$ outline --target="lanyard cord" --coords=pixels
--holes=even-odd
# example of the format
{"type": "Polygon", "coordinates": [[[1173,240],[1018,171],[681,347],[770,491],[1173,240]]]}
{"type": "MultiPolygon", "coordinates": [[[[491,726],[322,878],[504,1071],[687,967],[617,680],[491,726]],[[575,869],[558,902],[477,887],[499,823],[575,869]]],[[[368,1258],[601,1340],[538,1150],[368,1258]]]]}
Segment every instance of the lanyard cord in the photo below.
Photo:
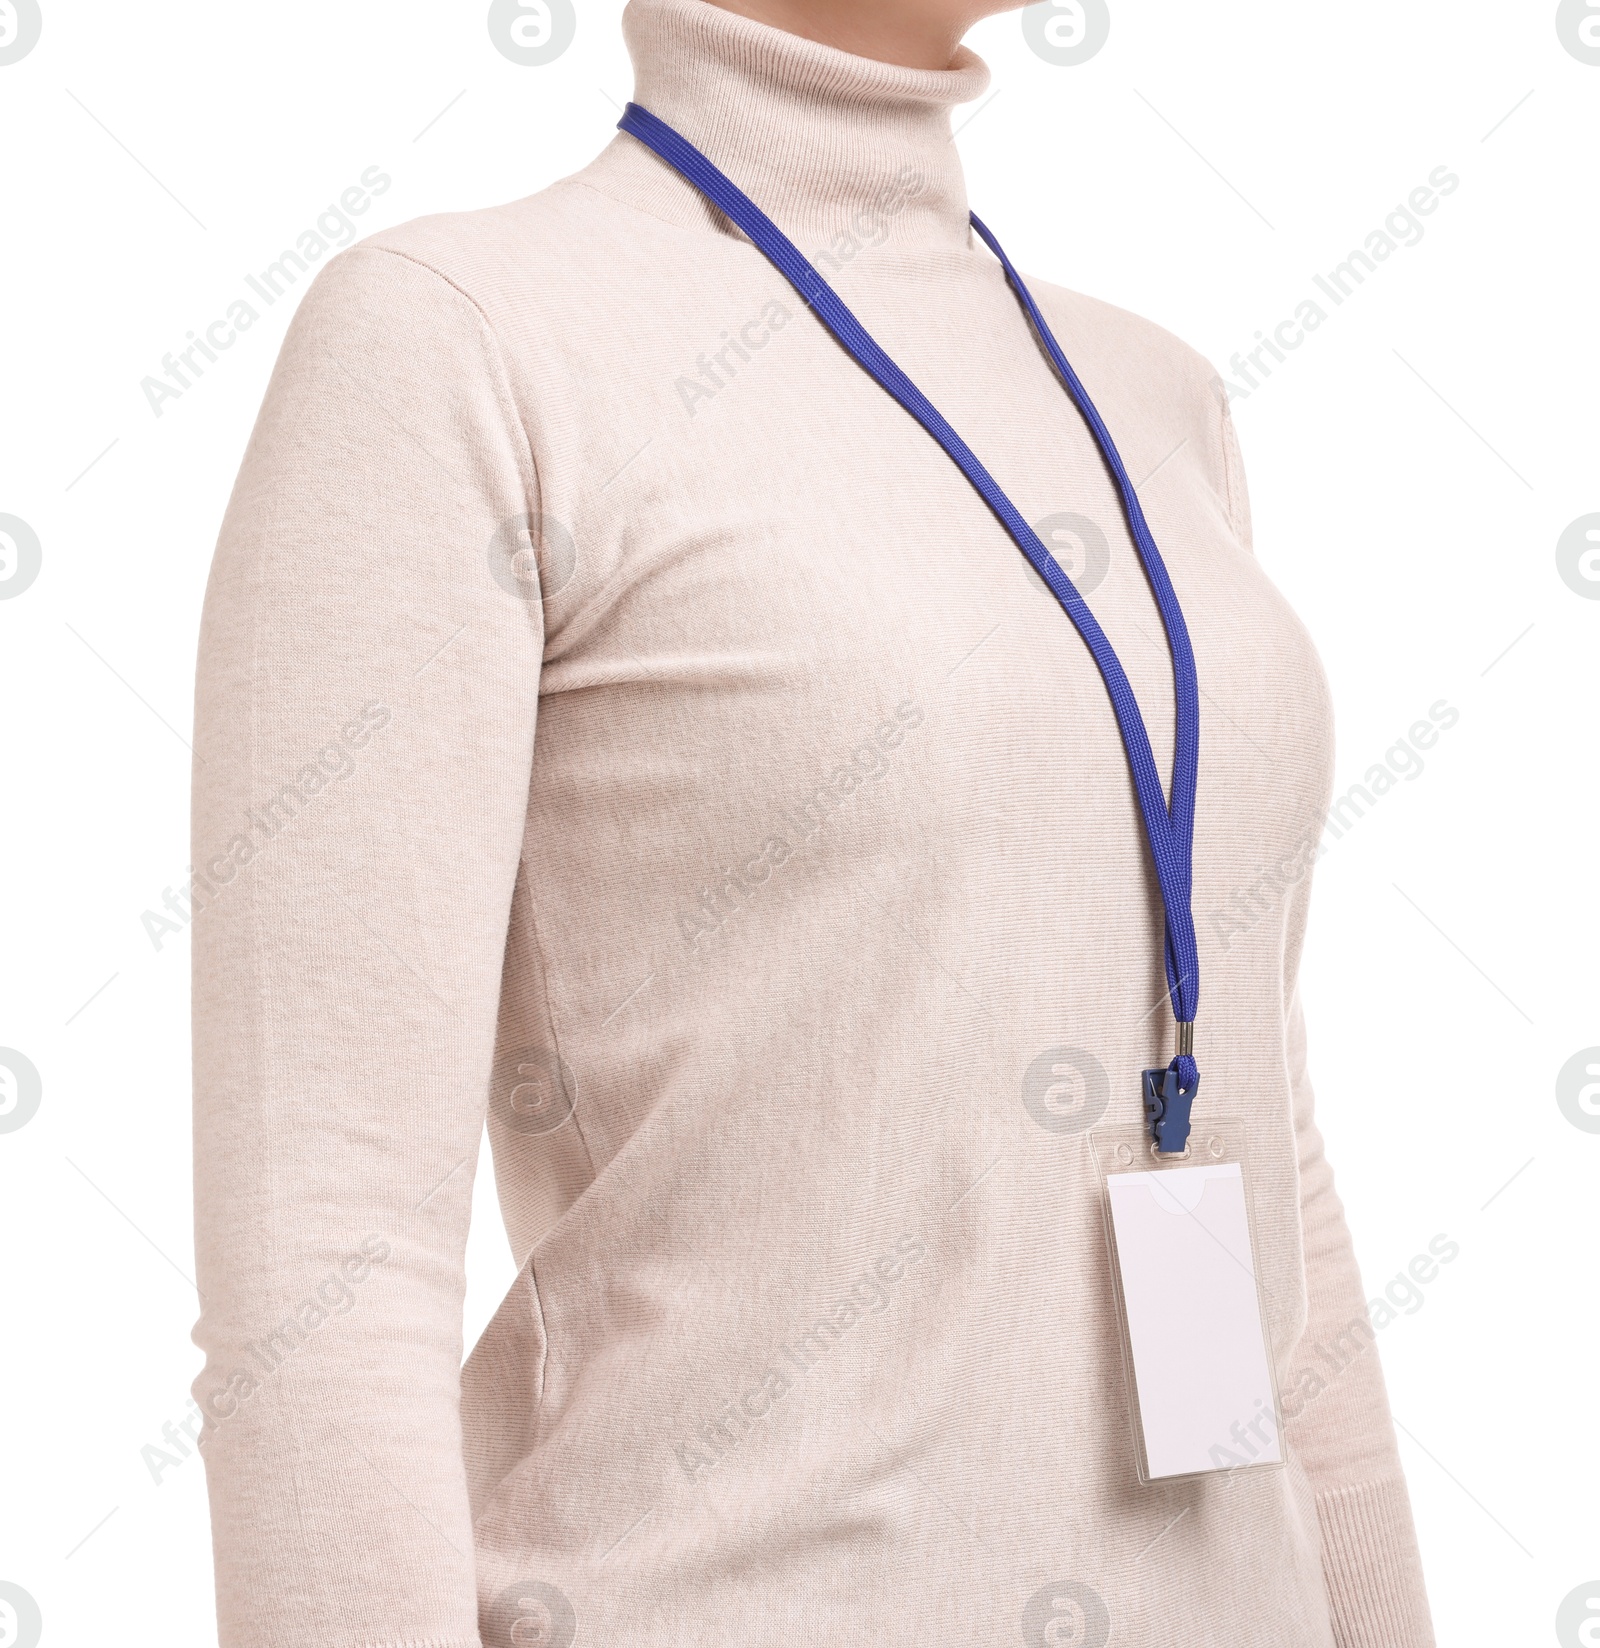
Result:
{"type": "Polygon", "coordinates": [[[1077,589],[975,454],[869,333],[817,270],[769,217],[699,150],[643,106],[630,102],[619,124],[695,187],[754,243],[859,365],[932,435],[986,502],[1056,598],[1088,647],[1104,681],[1125,747],[1163,904],[1165,965],[1179,1033],[1178,1054],[1167,1071],[1145,1071],[1145,1104],[1161,1150],[1184,1148],[1190,1107],[1199,1078],[1192,1052],[1192,1028],[1198,1001],[1198,955],[1191,907],[1192,853],[1198,766],[1199,715],[1196,667],[1183,614],[1132,484],[1112,437],[1025,285],[988,229],[973,215],[971,224],[998,259],[1069,395],[1088,424],[1120,494],[1126,519],[1164,624],[1172,656],[1175,698],[1175,737],[1171,807],[1167,803],[1138,702],[1112,645],[1077,589]],[[1163,1107],[1171,1112],[1163,1138],[1163,1107]]]}

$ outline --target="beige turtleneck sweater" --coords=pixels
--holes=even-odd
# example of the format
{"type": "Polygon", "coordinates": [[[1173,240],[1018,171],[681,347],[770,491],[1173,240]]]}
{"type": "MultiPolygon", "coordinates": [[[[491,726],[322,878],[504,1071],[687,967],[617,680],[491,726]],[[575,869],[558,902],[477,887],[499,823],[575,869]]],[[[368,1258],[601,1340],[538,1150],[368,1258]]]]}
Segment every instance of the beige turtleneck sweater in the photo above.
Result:
{"type": "MultiPolygon", "coordinates": [[[[579,175],[510,206],[408,223],[339,255],[308,292],[286,342],[227,514],[206,603],[199,670],[194,856],[199,1340],[223,1644],[231,1648],[1016,1643],[1416,1648],[1432,1641],[1405,1489],[1350,1244],[1313,1118],[1295,984],[1306,910],[1306,851],[1331,783],[1328,693],[1308,636],[1254,561],[1239,456],[1205,361],[1151,323],[1041,281],[1033,289],[1122,448],[1189,621],[1203,696],[1195,906],[1203,915],[1278,866],[1293,893],[1244,932],[1203,928],[1198,1116],[1247,1120],[1260,1271],[1292,1462],[1283,1470],[1138,1486],[1088,1123],[1138,1124],[1140,1070],[1171,1056],[1154,883],[1107,694],[1080,638],[950,460],[834,343],[762,257],[641,146],[621,135],[579,175]],[[484,1110],[519,1279],[462,1373],[463,1253],[484,1110]]],[[[625,22],[642,102],[708,152],[807,252],[1077,570],[1139,693],[1162,771],[1171,766],[1172,680],[1161,628],[1101,460],[991,257],[973,241],[948,115],[987,81],[975,57],[929,73],[852,58],[689,0],[632,0],[625,22]]]]}

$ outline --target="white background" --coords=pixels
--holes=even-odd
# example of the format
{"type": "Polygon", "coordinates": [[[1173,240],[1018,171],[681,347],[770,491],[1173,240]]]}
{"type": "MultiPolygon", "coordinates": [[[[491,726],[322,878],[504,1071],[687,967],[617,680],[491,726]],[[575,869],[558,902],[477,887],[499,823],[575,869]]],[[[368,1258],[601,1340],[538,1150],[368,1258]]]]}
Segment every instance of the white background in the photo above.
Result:
{"type": "MultiPolygon", "coordinates": [[[[1082,67],[1049,66],[1026,47],[1017,16],[989,20],[971,38],[994,72],[993,97],[957,115],[972,199],[1023,269],[1157,318],[1226,370],[1442,164],[1461,186],[1272,377],[1234,407],[1252,485],[1258,554],[1313,631],[1336,691],[1342,791],[1444,698],[1460,721],[1321,861],[1304,977],[1319,1103],[1370,1295],[1443,1232],[1462,1249],[1380,1339],[1442,1643],[1549,1642],[1561,1598],[1600,1575],[1597,1253],[1600,1141],[1557,1107],[1557,1072],[1600,1038],[1595,820],[1600,607],[1557,575],[1557,537],[1600,504],[1595,189],[1600,73],[1562,48],[1553,3],[1114,0],[1110,43],[1082,67]]],[[[293,303],[282,301],[158,420],[139,386],[371,165],[394,179],[360,228],[527,195],[580,166],[606,141],[631,84],[613,0],[584,0],[575,44],[553,66],[518,68],[493,49],[480,4],[304,0],[263,7],[45,0],[41,43],[0,73],[0,508],[38,533],[43,570],[0,610],[6,912],[0,954],[0,1045],[23,1051],[43,1076],[39,1113],[0,1139],[0,1373],[5,1419],[0,1576],[38,1599],[46,1644],[214,1642],[203,1468],[193,1457],[154,1479],[140,1452],[185,1413],[193,1375],[186,934],[153,947],[140,918],[185,878],[192,672],[202,586],[225,501],[293,303]]],[[[485,1170],[470,1251],[469,1343],[497,1304],[512,1269],[485,1170]]]]}

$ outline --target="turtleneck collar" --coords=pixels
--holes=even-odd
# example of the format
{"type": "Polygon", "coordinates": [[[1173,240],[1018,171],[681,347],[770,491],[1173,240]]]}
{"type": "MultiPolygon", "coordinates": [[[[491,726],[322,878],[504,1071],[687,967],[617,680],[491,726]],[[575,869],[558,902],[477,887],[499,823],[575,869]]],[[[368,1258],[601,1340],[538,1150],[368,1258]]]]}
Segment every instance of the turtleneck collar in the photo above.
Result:
{"type": "MultiPolygon", "coordinates": [[[[634,99],[694,143],[809,253],[871,221],[870,234],[905,245],[966,245],[968,237],[966,185],[950,129],[950,109],[981,96],[990,76],[983,62],[963,46],[947,70],[918,70],[859,57],[730,13],[706,0],[629,0],[622,24],[635,71],[634,99]]],[[[659,217],[733,232],[696,192],[632,139],[621,135],[585,177],[659,217]]]]}

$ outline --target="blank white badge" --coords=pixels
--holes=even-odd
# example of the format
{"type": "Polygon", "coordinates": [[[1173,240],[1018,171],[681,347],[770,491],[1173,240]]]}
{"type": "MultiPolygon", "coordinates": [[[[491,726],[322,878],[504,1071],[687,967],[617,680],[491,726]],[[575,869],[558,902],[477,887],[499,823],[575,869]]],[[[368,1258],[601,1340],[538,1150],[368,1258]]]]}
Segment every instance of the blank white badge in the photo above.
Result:
{"type": "Polygon", "coordinates": [[[1153,1479],[1282,1461],[1274,1413],[1275,1399],[1260,1310],[1242,1173],[1238,1162],[1109,1175],[1107,1181],[1148,1476],[1153,1479]]]}

